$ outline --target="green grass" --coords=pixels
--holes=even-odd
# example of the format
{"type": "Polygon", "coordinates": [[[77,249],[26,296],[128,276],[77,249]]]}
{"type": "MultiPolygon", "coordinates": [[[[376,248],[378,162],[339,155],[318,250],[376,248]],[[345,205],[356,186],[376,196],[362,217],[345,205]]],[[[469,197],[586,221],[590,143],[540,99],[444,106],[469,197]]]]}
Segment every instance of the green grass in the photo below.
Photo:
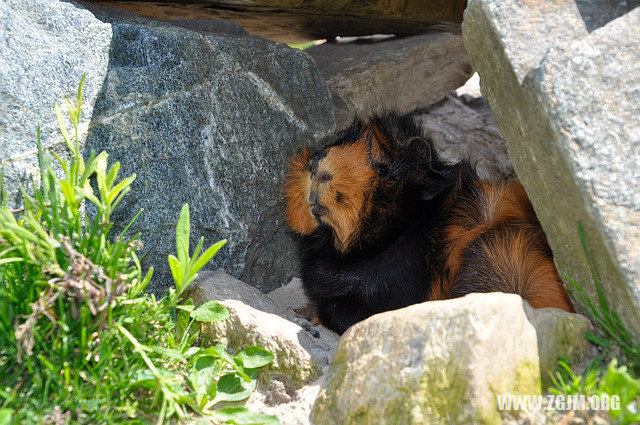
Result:
{"type": "Polygon", "coordinates": [[[73,127],[69,132],[60,107],[55,107],[61,134],[70,153],[69,161],[53,154],[64,177],[56,178],[50,157],[43,151],[38,131],[37,143],[41,182],[32,194],[23,190],[24,206],[14,210],[9,209],[0,174],[0,367],[0,425],[15,423],[166,423],[200,417],[218,423],[257,424],[278,424],[278,418],[249,412],[238,404],[247,398],[256,386],[257,370],[271,363],[273,354],[254,345],[231,354],[221,345],[203,346],[198,339],[198,322],[213,322],[227,319],[229,312],[214,300],[196,308],[190,300],[182,301],[182,295],[201,269],[227,241],[221,241],[204,250],[202,238],[191,253],[189,245],[190,224],[188,204],[183,206],[176,226],[176,255],[168,258],[175,286],[160,300],[144,292],[153,275],[153,269],[143,272],[137,253],[141,246],[140,235],[126,236],[131,223],[118,233],[114,232],[111,214],[131,188],[135,175],[119,179],[119,163],[110,165],[107,153],[93,154],[85,161],[80,154],[79,132],[84,76],[75,102],[66,101],[67,113],[73,127]],[[92,204],[96,211],[94,218],[83,213],[85,204],[92,204]]]}
{"type": "Polygon", "coordinates": [[[553,385],[548,391],[553,394],[583,394],[587,396],[598,395],[620,395],[620,409],[610,410],[609,415],[613,423],[622,424],[640,423],[640,381],[638,377],[640,373],[640,342],[633,333],[628,330],[607,299],[588,243],[582,225],[579,225],[579,231],[584,251],[589,262],[596,294],[595,302],[577,281],[569,276],[565,276],[570,285],[569,289],[573,298],[577,300],[596,327],[596,331],[585,335],[587,339],[598,347],[600,354],[593,359],[583,373],[575,373],[567,359],[559,359],[555,376],[552,377],[553,385]]]}

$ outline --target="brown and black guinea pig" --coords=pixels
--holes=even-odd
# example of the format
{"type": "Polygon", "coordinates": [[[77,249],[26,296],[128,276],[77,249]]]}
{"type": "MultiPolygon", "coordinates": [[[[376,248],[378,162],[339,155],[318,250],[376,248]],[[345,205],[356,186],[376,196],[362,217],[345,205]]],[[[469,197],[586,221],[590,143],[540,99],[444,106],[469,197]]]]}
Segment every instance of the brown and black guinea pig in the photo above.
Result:
{"type": "Polygon", "coordinates": [[[322,324],[340,334],[352,325],[374,314],[429,300],[456,298],[472,292],[505,292],[519,294],[535,308],[552,307],[574,311],[553,262],[551,250],[522,185],[515,178],[496,181],[482,181],[468,161],[448,165],[440,160],[432,142],[422,134],[410,118],[389,113],[366,120],[356,119],[348,129],[339,132],[329,140],[327,146],[317,152],[305,149],[292,159],[284,190],[288,225],[298,237],[303,286],[322,324]]]}

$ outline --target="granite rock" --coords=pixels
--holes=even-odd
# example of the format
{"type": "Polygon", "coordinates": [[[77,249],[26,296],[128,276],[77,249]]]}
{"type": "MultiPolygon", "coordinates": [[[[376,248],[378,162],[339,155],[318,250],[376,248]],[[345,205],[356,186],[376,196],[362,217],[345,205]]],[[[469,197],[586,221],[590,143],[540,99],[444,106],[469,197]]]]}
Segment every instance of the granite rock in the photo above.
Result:
{"type": "MultiPolygon", "coordinates": [[[[55,103],[61,104],[64,98],[76,99],[78,86],[84,72],[88,75],[84,89],[83,116],[90,116],[107,72],[112,33],[110,25],[103,23],[87,11],[69,2],[45,0],[3,0],[0,4],[0,101],[0,166],[4,173],[4,180],[11,206],[16,207],[20,205],[19,184],[29,188],[33,179],[37,181],[39,177],[36,143],[37,126],[41,128],[41,140],[44,147],[64,156],[66,147],[59,133],[54,108],[55,103]]],[[[86,132],[86,125],[80,135],[84,139],[86,132]]]]}
{"type": "MultiPolygon", "coordinates": [[[[211,300],[219,301],[230,311],[230,318],[224,321],[211,324],[203,324],[202,329],[203,338],[210,342],[222,343],[235,350],[247,345],[259,345],[271,351],[275,357],[268,380],[278,380],[284,384],[290,397],[299,389],[319,378],[328,366],[337,346],[338,336],[328,330],[318,335],[289,320],[287,312],[258,290],[234,278],[221,270],[201,273],[185,295],[192,298],[195,305],[199,305],[211,300]]],[[[265,397],[269,394],[273,397],[277,388],[266,392],[265,397]]]]}
{"type": "Polygon", "coordinates": [[[443,99],[427,108],[416,111],[412,114],[417,125],[423,130],[424,134],[432,139],[441,158],[450,163],[455,163],[465,159],[474,164],[479,175],[486,179],[503,178],[513,175],[513,169],[505,143],[501,136],[486,99],[481,96],[478,84],[479,80],[476,73],[474,78],[470,79],[464,86],[449,94],[443,99]]]}
{"type": "Polygon", "coordinates": [[[595,298],[590,266],[578,229],[578,222],[583,224],[594,266],[600,277],[606,295],[628,327],[640,333],[640,170],[640,130],[638,118],[640,114],[640,32],[640,7],[606,23],[602,17],[614,18],[622,12],[616,2],[594,2],[601,7],[586,7],[573,1],[545,2],[522,2],[514,0],[471,0],[465,14],[463,36],[474,67],[480,75],[482,92],[487,98],[508,148],[516,173],[525,187],[547,236],[560,272],[574,278],[595,298]]]}
{"type": "Polygon", "coordinates": [[[310,57],[298,50],[237,31],[230,31],[227,25],[211,26],[195,31],[94,6],[95,15],[111,25],[113,34],[107,75],[97,100],[87,141],[87,152],[106,150],[114,161],[120,161],[122,175],[138,174],[131,192],[124,200],[114,218],[120,226],[126,224],[142,208],[144,212],[132,227],[132,232],[141,232],[145,254],[143,265],[155,265],[156,271],[150,290],[159,295],[172,283],[166,259],[175,249],[175,225],[182,203],[190,204],[193,244],[203,235],[207,246],[225,237],[229,242],[206,268],[223,268],[233,275],[264,291],[272,289],[291,279],[297,268],[294,244],[287,232],[283,211],[281,186],[286,160],[305,144],[312,145],[335,129],[328,90],[310,57]]]}

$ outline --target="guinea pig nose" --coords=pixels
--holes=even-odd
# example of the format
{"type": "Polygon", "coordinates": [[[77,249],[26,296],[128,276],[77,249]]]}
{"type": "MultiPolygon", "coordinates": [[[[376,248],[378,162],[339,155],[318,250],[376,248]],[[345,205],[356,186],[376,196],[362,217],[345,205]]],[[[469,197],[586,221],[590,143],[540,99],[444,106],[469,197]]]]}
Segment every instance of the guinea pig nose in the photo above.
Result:
{"type": "Polygon", "coordinates": [[[313,205],[311,208],[311,212],[316,218],[320,218],[323,215],[324,209],[323,207],[317,205],[313,205]]]}
{"type": "Polygon", "coordinates": [[[311,190],[308,197],[308,202],[310,205],[314,205],[318,203],[318,193],[315,191],[311,190]]]}

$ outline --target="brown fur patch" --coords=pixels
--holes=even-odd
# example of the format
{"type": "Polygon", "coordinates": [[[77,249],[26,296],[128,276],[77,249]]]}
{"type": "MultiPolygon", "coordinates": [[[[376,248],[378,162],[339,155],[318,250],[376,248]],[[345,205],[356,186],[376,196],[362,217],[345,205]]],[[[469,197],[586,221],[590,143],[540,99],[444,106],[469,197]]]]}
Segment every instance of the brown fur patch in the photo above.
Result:
{"type": "Polygon", "coordinates": [[[430,299],[443,299],[457,289],[452,287],[464,262],[465,250],[470,249],[470,244],[488,231],[503,223],[514,220],[521,224],[519,230],[514,235],[506,230],[497,238],[482,244],[484,257],[490,262],[497,275],[503,277],[504,287],[493,290],[519,294],[536,308],[547,307],[561,308],[568,311],[574,311],[556,269],[552,259],[542,253],[547,243],[523,186],[516,179],[501,183],[480,182],[474,199],[451,200],[455,203],[444,230],[444,235],[447,248],[444,274],[441,282],[434,285],[430,299]]]}
{"type": "Polygon", "coordinates": [[[326,209],[326,213],[321,217],[322,221],[330,226],[334,232],[336,249],[341,252],[345,252],[358,237],[362,224],[362,220],[371,210],[371,195],[377,184],[377,176],[369,161],[365,140],[359,140],[354,143],[342,145],[330,148],[324,158],[319,162],[316,175],[327,173],[331,175],[332,179],[325,183],[318,182],[316,178],[312,178],[311,190],[316,191],[320,205],[326,209]],[[339,203],[337,199],[337,193],[341,194],[339,203]]]}
{"type": "Polygon", "coordinates": [[[364,134],[365,137],[369,144],[369,155],[372,161],[377,162],[381,161],[383,158],[383,150],[389,151],[393,149],[391,142],[387,138],[377,124],[374,122],[368,126],[364,134]]]}
{"type": "Polygon", "coordinates": [[[495,268],[497,274],[507,277],[503,280],[505,287],[496,289],[506,292],[519,294],[535,308],[556,307],[573,313],[573,309],[552,259],[540,253],[535,246],[535,241],[531,241],[531,236],[522,229],[514,234],[506,234],[492,243],[484,246],[484,254],[488,260],[495,268]]]}
{"type": "Polygon", "coordinates": [[[307,199],[309,194],[310,180],[311,175],[309,167],[309,162],[311,158],[311,154],[306,147],[297,156],[293,158],[289,166],[290,170],[285,179],[284,192],[284,196],[286,203],[286,209],[287,223],[292,230],[300,234],[305,235],[311,234],[316,228],[319,223],[311,213],[307,199]]]}

